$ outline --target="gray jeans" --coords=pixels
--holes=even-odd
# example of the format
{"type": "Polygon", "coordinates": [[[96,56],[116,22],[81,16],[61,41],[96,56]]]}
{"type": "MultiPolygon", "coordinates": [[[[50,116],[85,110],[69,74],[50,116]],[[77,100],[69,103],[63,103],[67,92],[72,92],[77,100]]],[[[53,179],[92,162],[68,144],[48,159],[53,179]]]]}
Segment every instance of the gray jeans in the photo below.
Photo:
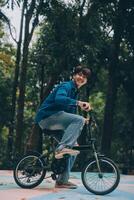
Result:
{"type": "MultiPolygon", "coordinates": [[[[79,115],[69,113],[62,111],[60,111],[56,113],[45,119],[41,120],[39,124],[42,129],[57,130],[57,129],[64,130],[64,133],[61,140],[56,149],[57,152],[65,147],[69,147],[71,148],[76,144],[77,140],[77,139],[81,133],[82,130],[85,123],[85,118],[79,115]]],[[[57,181],[61,183],[65,183],[67,182],[69,178],[69,174],[74,163],[76,156],[70,156],[70,158],[68,160],[68,165],[64,173],[60,175],[59,176],[57,181]]]]}

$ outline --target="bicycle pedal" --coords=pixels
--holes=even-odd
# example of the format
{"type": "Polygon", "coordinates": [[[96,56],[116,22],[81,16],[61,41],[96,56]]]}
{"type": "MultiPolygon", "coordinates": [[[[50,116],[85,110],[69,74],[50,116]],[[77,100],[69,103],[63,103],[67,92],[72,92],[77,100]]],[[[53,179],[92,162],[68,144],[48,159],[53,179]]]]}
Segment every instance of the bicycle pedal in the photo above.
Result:
{"type": "Polygon", "coordinates": [[[51,176],[53,180],[57,180],[57,178],[56,174],[51,174],[51,176]]]}

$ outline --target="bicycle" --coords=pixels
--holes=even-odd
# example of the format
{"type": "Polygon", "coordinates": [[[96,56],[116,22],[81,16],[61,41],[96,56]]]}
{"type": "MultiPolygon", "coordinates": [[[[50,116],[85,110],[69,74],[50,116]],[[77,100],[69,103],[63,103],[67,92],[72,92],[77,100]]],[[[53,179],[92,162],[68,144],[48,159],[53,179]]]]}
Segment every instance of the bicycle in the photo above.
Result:
{"type": "MultiPolygon", "coordinates": [[[[120,175],[119,170],[115,163],[110,159],[102,155],[98,152],[97,151],[95,143],[95,138],[92,137],[92,130],[93,128],[97,128],[97,123],[95,118],[93,112],[89,111],[90,118],[89,122],[87,125],[90,130],[91,137],[88,145],[82,145],[73,147],[73,149],[81,151],[86,151],[88,152],[91,148],[92,150],[93,156],[94,157],[89,160],[88,160],[83,169],[81,173],[81,176],[82,182],[85,187],[88,191],[97,195],[105,195],[115,190],[118,185],[120,181],[120,175]]],[[[52,149],[53,157],[53,159],[49,167],[48,159],[46,155],[45,154],[41,154],[37,152],[30,152],[22,157],[17,163],[13,171],[14,180],[20,187],[29,189],[38,186],[43,180],[47,178],[52,177],[53,180],[56,180],[57,176],[58,175],[64,172],[69,155],[65,154],[63,158],[59,159],[55,159],[54,156],[54,149],[52,149]],[[47,171],[50,167],[51,165],[51,169],[52,173],[51,176],[45,177],[47,171]]],[[[52,131],[48,130],[43,131],[45,135],[49,135],[53,141],[59,142],[60,141],[55,138],[55,134],[62,134],[62,130],[56,130],[52,131]]]]}

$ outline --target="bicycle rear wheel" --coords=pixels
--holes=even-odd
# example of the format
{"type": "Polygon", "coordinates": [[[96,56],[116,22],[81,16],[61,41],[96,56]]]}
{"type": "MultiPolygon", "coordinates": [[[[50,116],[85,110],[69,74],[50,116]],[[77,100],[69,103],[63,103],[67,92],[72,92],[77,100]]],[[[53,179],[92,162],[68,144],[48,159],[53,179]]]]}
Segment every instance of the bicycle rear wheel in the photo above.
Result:
{"type": "Polygon", "coordinates": [[[38,157],[37,155],[34,155],[30,154],[32,155],[27,155],[25,156],[17,163],[13,172],[14,179],[17,184],[21,187],[24,188],[29,188],[27,189],[33,188],[39,185],[43,180],[46,174],[46,170],[44,168],[44,164],[43,160],[38,157]]]}
{"type": "Polygon", "coordinates": [[[95,159],[87,163],[84,168],[81,175],[82,181],[87,190],[97,195],[104,195],[110,193],[118,186],[120,179],[120,175],[119,171],[117,167],[113,161],[105,157],[101,157],[103,158],[99,158],[99,163],[101,172],[99,172],[97,165],[97,163],[95,159]]]}

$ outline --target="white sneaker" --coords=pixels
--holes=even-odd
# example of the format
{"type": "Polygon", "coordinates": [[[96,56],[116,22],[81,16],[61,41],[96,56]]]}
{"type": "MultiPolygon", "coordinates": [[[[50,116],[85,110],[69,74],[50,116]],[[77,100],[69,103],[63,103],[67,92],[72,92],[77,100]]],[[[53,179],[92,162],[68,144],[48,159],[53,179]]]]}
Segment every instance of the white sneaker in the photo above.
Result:
{"type": "Polygon", "coordinates": [[[64,148],[60,151],[55,152],[55,158],[57,159],[64,158],[62,157],[66,154],[72,155],[76,155],[80,153],[79,151],[70,149],[68,148],[64,148]]]}

